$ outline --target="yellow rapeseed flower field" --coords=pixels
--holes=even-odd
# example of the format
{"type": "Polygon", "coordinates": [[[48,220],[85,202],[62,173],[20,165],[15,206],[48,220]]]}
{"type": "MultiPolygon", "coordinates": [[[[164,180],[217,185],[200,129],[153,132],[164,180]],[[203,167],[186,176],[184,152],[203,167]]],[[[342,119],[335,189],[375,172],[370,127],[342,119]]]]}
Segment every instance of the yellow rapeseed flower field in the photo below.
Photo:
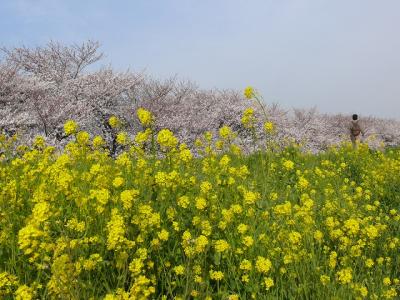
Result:
{"type": "MultiPolygon", "coordinates": [[[[56,151],[39,136],[31,146],[15,146],[15,138],[0,137],[0,299],[332,299],[393,299],[399,296],[400,280],[400,153],[400,149],[372,150],[362,143],[356,150],[349,144],[331,148],[320,154],[304,153],[294,144],[281,149],[272,146],[245,156],[235,142],[235,133],[227,126],[221,128],[220,137],[216,139],[208,132],[196,142],[196,155],[167,129],[156,132],[153,125],[154,116],[141,108],[138,115],[144,130],[132,139],[123,130],[116,136],[122,150],[115,159],[110,156],[101,137],[92,138],[72,121],[66,122],[65,131],[71,139],[63,151],[56,151]]],[[[251,128],[256,120],[251,110],[246,110],[243,117],[244,127],[251,128]]],[[[120,121],[113,116],[110,125],[118,129],[120,121]]],[[[267,123],[265,134],[271,134],[273,123],[267,123]]],[[[249,87],[245,93],[249,99],[255,94],[249,87]]]]}

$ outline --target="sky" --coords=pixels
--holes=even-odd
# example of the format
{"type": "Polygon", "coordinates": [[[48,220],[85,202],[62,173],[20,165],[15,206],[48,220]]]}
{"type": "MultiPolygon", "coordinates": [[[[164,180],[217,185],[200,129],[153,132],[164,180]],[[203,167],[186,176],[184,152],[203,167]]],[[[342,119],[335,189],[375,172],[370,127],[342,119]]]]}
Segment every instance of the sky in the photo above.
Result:
{"type": "Polygon", "coordinates": [[[102,45],[101,49],[106,55],[102,62],[103,66],[110,64],[117,70],[143,71],[157,78],[163,79],[176,75],[181,79],[191,79],[201,88],[233,89],[240,90],[249,85],[254,86],[262,95],[267,104],[277,102],[285,108],[307,108],[316,107],[320,112],[368,115],[400,119],[400,0],[394,0],[162,0],[0,0],[0,46],[38,46],[46,44],[50,39],[67,43],[79,43],[87,39],[98,40],[102,45]]]}

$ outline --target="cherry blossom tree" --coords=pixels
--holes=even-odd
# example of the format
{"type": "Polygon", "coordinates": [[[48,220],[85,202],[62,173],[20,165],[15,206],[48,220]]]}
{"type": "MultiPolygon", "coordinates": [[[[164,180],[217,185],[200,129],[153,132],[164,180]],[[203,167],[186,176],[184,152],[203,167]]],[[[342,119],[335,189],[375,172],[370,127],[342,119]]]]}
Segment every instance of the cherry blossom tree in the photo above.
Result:
{"type": "MultiPolygon", "coordinates": [[[[103,56],[98,42],[89,40],[81,44],[67,45],[53,41],[42,47],[31,48],[27,47],[0,48],[0,130],[10,134],[19,133],[23,142],[28,142],[37,134],[45,135],[49,143],[62,146],[65,141],[62,125],[66,120],[73,119],[79,123],[81,128],[95,135],[100,134],[105,137],[111,149],[115,149],[115,130],[108,125],[108,118],[114,115],[121,119],[127,132],[132,135],[141,129],[135,114],[136,108],[143,107],[151,111],[156,117],[156,129],[169,128],[184,142],[192,146],[195,139],[206,131],[216,132],[224,125],[228,125],[238,133],[238,141],[245,147],[250,144],[248,133],[241,124],[242,113],[248,107],[253,107],[259,121],[256,125],[256,130],[263,144],[263,123],[265,116],[255,101],[245,99],[241,91],[229,90],[206,90],[198,88],[192,81],[181,81],[175,77],[159,80],[145,74],[132,72],[116,72],[110,67],[97,66],[103,56]]],[[[276,104],[266,102],[267,119],[275,124],[275,134],[269,137],[280,145],[289,139],[303,144],[306,150],[317,151],[325,149],[329,146],[349,139],[348,130],[350,116],[319,113],[316,108],[284,110],[276,104]]],[[[400,145],[400,121],[361,116],[362,125],[366,132],[366,140],[374,147],[378,147],[382,141],[387,145],[400,145]]]]}

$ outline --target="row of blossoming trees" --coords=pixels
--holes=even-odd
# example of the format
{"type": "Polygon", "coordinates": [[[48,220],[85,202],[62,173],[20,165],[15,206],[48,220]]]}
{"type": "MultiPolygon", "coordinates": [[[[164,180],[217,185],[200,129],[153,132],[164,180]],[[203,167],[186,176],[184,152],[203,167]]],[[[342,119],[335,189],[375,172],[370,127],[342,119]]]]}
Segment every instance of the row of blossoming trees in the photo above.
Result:
{"type": "MultiPolygon", "coordinates": [[[[261,121],[266,116],[276,127],[274,139],[282,141],[288,138],[305,143],[310,150],[320,150],[347,138],[348,116],[319,114],[315,109],[286,111],[275,104],[267,104],[264,112],[254,100],[246,100],[241,92],[229,90],[203,90],[196,87],[193,83],[172,78],[165,80],[156,80],[142,73],[124,72],[116,72],[110,67],[102,67],[92,71],[103,55],[99,50],[99,42],[87,41],[79,45],[66,45],[52,41],[45,46],[33,48],[23,47],[1,49],[0,64],[0,130],[10,135],[18,133],[22,141],[30,140],[38,134],[44,135],[49,142],[61,146],[66,138],[62,128],[65,120],[72,119],[79,123],[81,128],[93,134],[100,134],[106,137],[109,148],[116,150],[116,134],[108,121],[111,116],[115,116],[122,121],[126,131],[133,135],[140,127],[134,113],[138,107],[143,107],[151,111],[156,117],[158,128],[168,128],[174,132],[179,139],[191,146],[198,135],[206,131],[219,130],[223,125],[227,125],[239,133],[239,137],[245,145],[250,138],[248,130],[241,124],[242,115],[246,108],[253,107],[261,121]]],[[[398,145],[400,141],[400,122],[369,117],[364,119],[364,125],[372,143],[378,144],[382,141],[390,145],[398,145]]],[[[262,131],[263,123],[256,124],[257,130],[262,131]]]]}

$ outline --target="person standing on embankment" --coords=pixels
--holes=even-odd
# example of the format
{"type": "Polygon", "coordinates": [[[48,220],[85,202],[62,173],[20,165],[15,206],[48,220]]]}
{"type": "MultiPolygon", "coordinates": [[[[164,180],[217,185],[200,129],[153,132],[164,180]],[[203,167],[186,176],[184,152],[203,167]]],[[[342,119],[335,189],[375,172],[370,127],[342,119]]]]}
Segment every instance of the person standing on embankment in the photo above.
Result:
{"type": "Polygon", "coordinates": [[[360,135],[364,136],[364,131],[360,125],[359,123],[359,119],[357,114],[353,114],[352,117],[352,121],[350,127],[350,136],[354,149],[360,141],[360,135]]]}

